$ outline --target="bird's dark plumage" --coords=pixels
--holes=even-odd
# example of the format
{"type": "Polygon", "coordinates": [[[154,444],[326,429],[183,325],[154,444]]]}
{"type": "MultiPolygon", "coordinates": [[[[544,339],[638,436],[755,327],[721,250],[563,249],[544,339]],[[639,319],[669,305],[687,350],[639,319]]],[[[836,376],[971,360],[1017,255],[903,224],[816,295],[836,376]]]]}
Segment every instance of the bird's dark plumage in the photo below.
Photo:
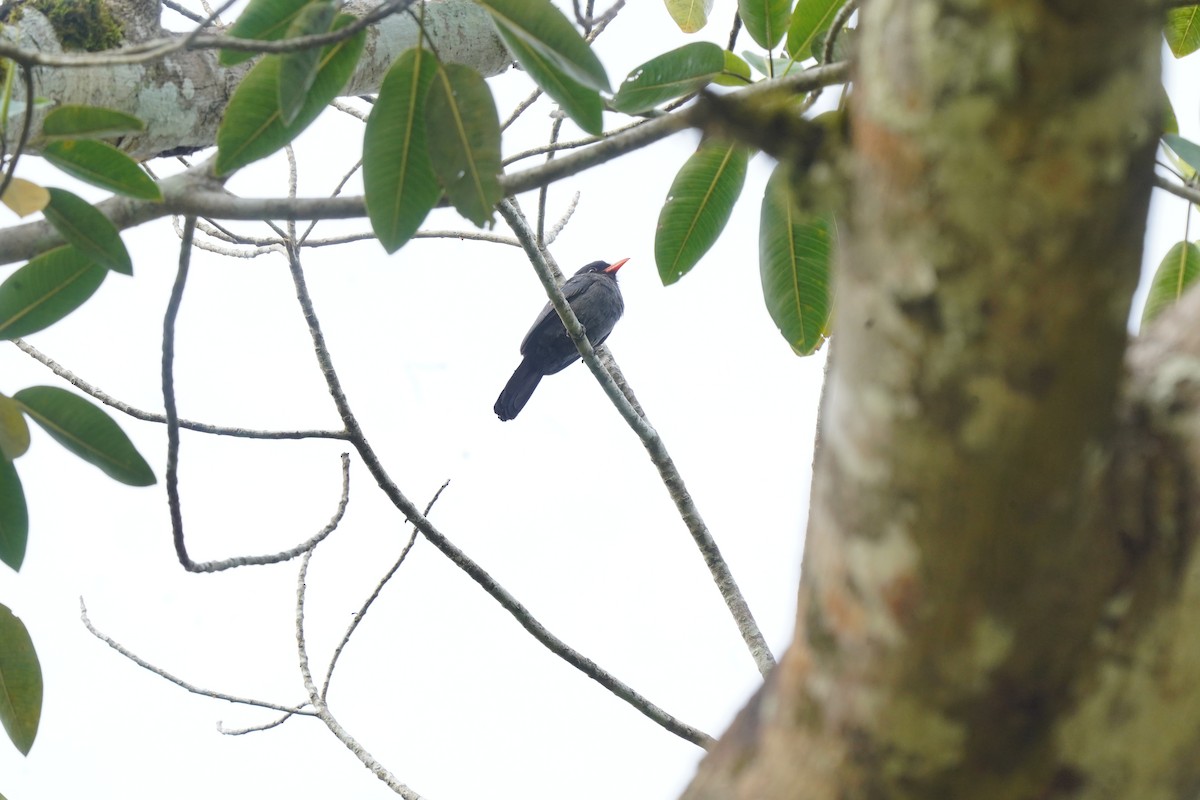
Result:
{"type": "MultiPolygon", "coordinates": [[[[519,351],[524,357],[497,400],[494,409],[500,420],[514,419],[527,402],[543,376],[557,373],[581,356],[568,334],[552,304],[547,303],[522,341],[519,351]]],[[[623,312],[623,301],[617,282],[617,272],[628,258],[611,264],[601,261],[592,262],[579,270],[562,285],[563,294],[583,326],[592,345],[597,347],[605,341],[623,312]]]]}

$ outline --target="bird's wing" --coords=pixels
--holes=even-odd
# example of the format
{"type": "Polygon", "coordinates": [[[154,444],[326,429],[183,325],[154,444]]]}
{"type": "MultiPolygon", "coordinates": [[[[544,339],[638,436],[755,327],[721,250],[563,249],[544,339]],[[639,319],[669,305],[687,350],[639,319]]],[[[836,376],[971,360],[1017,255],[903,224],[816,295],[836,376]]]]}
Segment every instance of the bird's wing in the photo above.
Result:
{"type": "MultiPolygon", "coordinates": [[[[561,321],[552,303],[547,302],[537,317],[520,344],[520,353],[524,356],[529,340],[549,326],[562,327],[561,321]]],[[[569,304],[591,285],[591,281],[585,279],[595,277],[594,276],[574,276],[563,284],[562,291],[569,304]],[[578,280],[582,277],[586,280],[578,280]]]]}

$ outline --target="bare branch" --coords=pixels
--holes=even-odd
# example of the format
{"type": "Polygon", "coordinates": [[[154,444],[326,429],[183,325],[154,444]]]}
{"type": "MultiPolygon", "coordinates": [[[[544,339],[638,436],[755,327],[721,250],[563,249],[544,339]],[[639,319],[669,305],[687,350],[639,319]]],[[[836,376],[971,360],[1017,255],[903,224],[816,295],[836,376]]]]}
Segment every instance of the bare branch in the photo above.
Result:
{"type": "Polygon", "coordinates": [[[505,199],[497,208],[521,242],[551,301],[589,368],[618,411],[641,441],[648,453],[711,573],[760,672],[765,676],[775,667],[775,661],[746,601],[692,499],[660,436],[649,423],[640,407],[635,407],[631,392],[619,386],[600,359],[561,290],[539,247],[536,235],[514,202],[505,199]]]}
{"type": "MultiPolygon", "coordinates": [[[[282,725],[301,709],[305,708],[310,704],[306,702],[294,709],[290,710],[279,717],[268,722],[257,725],[238,728],[227,728],[219,721],[217,726],[218,732],[228,736],[237,736],[266,731],[282,725]]],[[[314,712],[309,712],[312,716],[316,716],[314,712]]]]}
{"type": "Polygon", "coordinates": [[[161,0],[163,5],[190,20],[197,23],[204,23],[204,18],[188,9],[173,0],[161,0]]]}
{"type": "Polygon", "coordinates": [[[304,605],[307,569],[313,550],[304,553],[298,574],[296,614],[296,634],[300,669],[305,686],[315,713],[336,737],[374,774],[394,791],[406,800],[420,800],[422,796],[400,781],[357,742],[336,720],[319,694],[311,676],[304,632],[304,605]]]}
{"type": "MultiPolygon", "coordinates": [[[[839,36],[858,7],[859,0],[847,0],[837,12],[830,25],[821,53],[820,63],[828,64],[832,58],[834,47],[839,36]]],[[[824,86],[815,89],[807,95],[799,110],[804,111],[812,107],[823,92],[824,86]]]]}
{"type": "MultiPolygon", "coordinates": [[[[549,186],[542,186],[538,193],[538,207],[536,240],[540,249],[545,247],[547,243],[545,237],[545,226],[546,206],[549,186]]],[[[549,145],[553,146],[557,142],[564,118],[560,115],[552,122],[549,145]]],[[[551,150],[547,153],[546,161],[553,160],[556,151],[551,150]]]]}
{"type": "Polygon", "coordinates": [[[242,566],[271,564],[289,560],[309,551],[336,528],[345,512],[349,497],[349,455],[342,453],[342,491],[337,510],[328,524],[312,538],[289,550],[269,555],[255,556],[241,556],[219,561],[195,562],[190,557],[185,546],[180,496],[178,490],[179,428],[174,391],[174,345],[175,323],[180,306],[189,268],[192,239],[195,228],[195,217],[189,217],[185,225],[177,275],[164,317],[162,347],[162,384],[168,439],[168,447],[165,482],[174,544],[178,559],[187,571],[209,573],[242,566]]]}
{"type": "MultiPolygon", "coordinates": [[[[48,368],[56,375],[100,402],[136,419],[163,424],[168,423],[165,416],[136,408],[115,398],[87,382],[33,346],[19,338],[11,341],[15,346],[48,368]]],[[[207,434],[250,439],[279,440],[312,439],[316,438],[344,440],[348,438],[345,431],[322,430],[305,430],[275,431],[219,426],[189,420],[179,419],[179,427],[207,434]]]]}
{"type": "MultiPolygon", "coordinates": [[[[342,652],[360,623],[385,586],[395,574],[404,562],[415,543],[419,531],[414,527],[411,535],[394,564],[384,575],[353,618],[332,656],[326,672],[325,680],[321,690],[321,698],[327,702],[329,685],[335,668],[342,652]]],[[[447,479],[435,493],[423,511],[426,518],[449,483],[447,479]]]]}
{"type": "MultiPolygon", "coordinates": [[[[576,209],[581,195],[577,190],[574,195],[566,210],[552,228],[546,240],[547,246],[553,243],[561,233],[573,215],[576,209]]],[[[514,240],[514,244],[520,247],[520,244],[514,240]]]]}
{"type": "MultiPolygon", "coordinates": [[[[95,205],[119,229],[125,229],[166,215],[179,214],[233,220],[295,219],[300,220],[361,218],[366,216],[363,197],[315,198],[242,198],[228,193],[210,176],[211,160],[159,182],[164,197],[161,202],[140,201],[124,197],[112,197],[95,205]]],[[[610,138],[597,141],[582,151],[503,177],[500,184],[506,197],[533,190],[608,162],[690,127],[700,116],[690,107],[628,128],[610,138]]],[[[57,231],[44,220],[10,227],[0,233],[0,264],[24,260],[64,243],[57,231]]],[[[821,85],[842,82],[848,78],[848,67],[844,62],[808,70],[740,90],[738,96],[747,97],[762,91],[806,91],[821,85]]]]}
{"type": "Polygon", "coordinates": [[[1192,186],[1188,185],[1179,184],[1159,175],[1155,175],[1154,180],[1154,186],[1196,204],[1200,204],[1200,190],[1192,186]]]}
{"type": "Polygon", "coordinates": [[[32,72],[29,67],[22,67],[20,71],[25,89],[25,106],[22,118],[22,126],[17,145],[9,161],[8,167],[0,184],[0,198],[6,192],[15,174],[16,167],[26,147],[30,134],[35,104],[35,95],[32,72]]]}
{"type": "Polygon", "coordinates": [[[270,702],[236,696],[201,688],[181,679],[141,658],[96,628],[89,618],[85,604],[81,596],[80,601],[81,619],[89,632],[126,658],[143,668],[179,686],[189,692],[203,696],[238,704],[254,706],[283,712],[287,715],[316,716],[315,712],[303,709],[306,704],[298,706],[287,706],[270,702]]]}
{"type": "Polygon", "coordinates": [[[333,363],[310,296],[297,253],[293,251],[290,266],[298,300],[313,341],[314,352],[332,398],[354,445],[365,465],[387,497],[425,537],[432,544],[506,609],[521,626],[548,649],[670,732],[702,747],[709,747],[713,742],[712,737],[678,720],[636,692],[630,687],[569,646],[546,628],[485,570],[447,539],[400,490],[387,473],[366,438],[349,404],[333,363]]]}

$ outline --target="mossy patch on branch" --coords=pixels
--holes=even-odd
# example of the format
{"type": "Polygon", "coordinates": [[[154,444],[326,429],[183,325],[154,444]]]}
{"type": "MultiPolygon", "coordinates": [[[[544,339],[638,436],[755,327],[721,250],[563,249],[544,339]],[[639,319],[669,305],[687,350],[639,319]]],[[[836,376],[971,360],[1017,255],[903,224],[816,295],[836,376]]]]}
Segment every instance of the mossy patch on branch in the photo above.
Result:
{"type": "Polygon", "coordinates": [[[104,0],[22,0],[6,6],[3,22],[16,23],[25,8],[33,8],[48,18],[57,34],[64,50],[96,52],[112,49],[120,46],[123,40],[122,26],[112,14],[104,0]]]}

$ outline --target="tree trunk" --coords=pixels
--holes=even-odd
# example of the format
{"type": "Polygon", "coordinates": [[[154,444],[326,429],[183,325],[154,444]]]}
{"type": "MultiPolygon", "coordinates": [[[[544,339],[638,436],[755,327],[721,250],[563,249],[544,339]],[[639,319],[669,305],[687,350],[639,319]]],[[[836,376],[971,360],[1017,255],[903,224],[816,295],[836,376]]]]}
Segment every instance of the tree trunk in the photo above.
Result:
{"type": "Polygon", "coordinates": [[[841,250],[836,327],[793,646],[699,771],[688,798],[1192,798],[1200,788],[1200,605],[1200,564],[1192,554],[1200,336],[1176,312],[1142,340],[1126,363],[1126,324],[1139,266],[1160,116],[1158,9],[1124,0],[988,3],[965,0],[867,0],[862,10],[852,114],[854,187],[841,250]]]}

